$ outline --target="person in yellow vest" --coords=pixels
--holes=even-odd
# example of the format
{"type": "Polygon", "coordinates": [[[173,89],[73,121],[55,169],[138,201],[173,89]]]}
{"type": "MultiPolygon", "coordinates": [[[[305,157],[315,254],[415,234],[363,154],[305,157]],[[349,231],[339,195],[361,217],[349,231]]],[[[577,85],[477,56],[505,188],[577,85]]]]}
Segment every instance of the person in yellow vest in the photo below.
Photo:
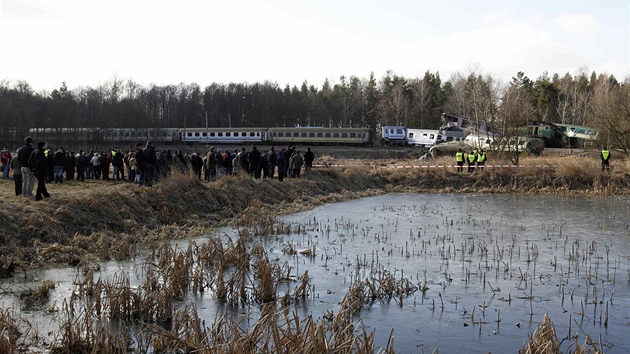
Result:
{"type": "Polygon", "coordinates": [[[461,148],[460,148],[456,154],[457,170],[457,172],[462,172],[463,170],[464,158],[464,154],[461,148]]]}
{"type": "Polygon", "coordinates": [[[610,151],[605,146],[601,152],[601,156],[600,154],[601,160],[602,172],[606,169],[609,173],[610,169],[610,165],[609,163],[611,156],[610,151]]]}
{"type": "Polygon", "coordinates": [[[473,173],[475,168],[475,163],[477,158],[475,153],[471,150],[469,154],[466,157],[468,164],[468,171],[469,173],[473,173]]]}
{"type": "Polygon", "coordinates": [[[483,171],[483,168],[485,164],[486,158],[485,150],[479,150],[478,154],[477,155],[477,168],[481,171],[483,171]]]}

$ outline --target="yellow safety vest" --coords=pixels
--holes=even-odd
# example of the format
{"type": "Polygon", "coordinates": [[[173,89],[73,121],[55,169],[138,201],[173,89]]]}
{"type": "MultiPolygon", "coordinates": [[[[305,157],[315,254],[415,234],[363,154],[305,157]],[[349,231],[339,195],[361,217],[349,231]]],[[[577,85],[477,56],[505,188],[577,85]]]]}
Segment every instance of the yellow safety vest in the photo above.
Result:
{"type": "Polygon", "coordinates": [[[481,153],[477,155],[477,162],[484,162],[485,160],[485,153],[481,153]]]}
{"type": "Polygon", "coordinates": [[[476,155],[474,154],[469,154],[468,157],[468,161],[471,163],[475,162],[476,158],[476,155]]]}
{"type": "Polygon", "coordinates": [[[602,157],[604,161],[607,161],[608,160],[610,156],[610,152],[607,150],[602,150],[602,157]]]}
{"type": "Polygon", "coordinates": [[[456,161],[458,162],[462,162],[464,161],[463,157],[464,159],[464,153],[462,152],[457,152],[456,155],[456,161]]]}

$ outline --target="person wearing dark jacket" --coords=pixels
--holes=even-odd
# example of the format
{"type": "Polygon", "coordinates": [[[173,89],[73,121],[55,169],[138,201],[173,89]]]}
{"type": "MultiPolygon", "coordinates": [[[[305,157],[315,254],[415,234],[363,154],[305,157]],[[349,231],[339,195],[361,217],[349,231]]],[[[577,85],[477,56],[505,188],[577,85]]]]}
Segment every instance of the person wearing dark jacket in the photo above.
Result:
{"type": "Polygon", "coordinates": [[[63,181],[63,174],[67,163],[66,156],[65,152],[61,149],[54,153],[52,158],[53,160],[54,182],[55,184],[59,183],[60,185],[63,181]]]}
{"type": "Polygon", "coordinates": [[[283,147],[282,150],[278,152],[277,157],[278,178],[278,179],[281,183],[286,175],[287,162],[286,164],[286,162],[285,155],[284,157],[285,150],[283,147]]]}
{"type": "Polygon", "coordinates": [[[73,180],[74,178],[75,171],[76,167],[76,156],[73,151],[67,151],[66,154],[66,166],[65,170],[66,176],[66,180],[73,180]]]}
{"type": "Polygon", "coordinates": [[[314,159],[314,154],[311,150],[310,146],[305,153],[304,152],[303,158],[305,166],[305,170],[309,171],[312,167],[312,166],[314,159]]]}
{"type": "Polygon", "coordinates": [[[269,178],[274,178],[275,169],[277,162],[277,155],[275,151],[273,146],[269,149],[268,156],[268,174],[269,178]]]}
{"type": "Polygon", "coordinates": [[[143,186],[146,181],[147,165],[147,161],[145,153],[141,143],[137,143],[136,145],[135,160],[136,158],[137,169],[136,173],[138,185],[143,186]]]}
{"type": "Polygon", "coordinates": [[[147,141],[146,146],[144,150],[144,155],[146,163],[146,171],[145,184],[148,186],[152,186],[156,179],[156,173],[157,157],[157,153],[151,141],[147,141]]]}
{"type": "Polygon", "coordinates": [[[122,152],[120,148],[117,148],[112,152],[113,154],[111,158],[113,169],[113,179],[118,180],[124,180],[125,176],[124,167],[125,169],[124,160],[125,156],[122,152]]]}
{"type": "Polygon", "coordinates": [[[252,150],[249,154],[248,156],[249,164],[249,174],[253,174],[254,178],[259,179],[261,176],[260,172],[260,167],[262,160],[262,156],[260,152],[258,151],[256,146],[253,146],[252,150]]]}
{"type": "Polygon", "coordinates": [[[201,180],[201,175],[204,163],[202,158],[196,152],[194,153],[193,153],[190,159],[190,164],[192,168],[194,173],[197,178],[201,180]]]}
{"type": "Polygon", "coordinates": [[[22,175],[22,195],[26,197],[32,197],[34,188],[35,176],[29,165],[29,160],[31,153],[35,150],[32,146],[32,137],[25,137],[25,144],[17,150],[17,158],[20,162],[22,175]]]}
{"type": "Polygon", "coordinates": [[[37,185],[35,200],[39,201],[44,197],[51,197],[46,188],[46,178],[48,174],[49,167],[48,166],[48,160],[44,151],[45,142],[38,142],[38,148],[33,151],[30,156],[28,161],[29,167],[33,172],[36,177],[38,182],[37,185]]]}

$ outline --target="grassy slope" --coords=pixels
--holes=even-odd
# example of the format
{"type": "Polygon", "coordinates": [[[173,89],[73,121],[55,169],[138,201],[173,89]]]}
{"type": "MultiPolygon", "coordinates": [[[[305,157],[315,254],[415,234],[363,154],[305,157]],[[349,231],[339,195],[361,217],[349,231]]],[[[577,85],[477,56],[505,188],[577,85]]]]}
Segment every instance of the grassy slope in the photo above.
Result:
{"type": "MultiPolygon", "coordinates": [[[[93,181],[82,183],[75,181],[61,185],[50,185],[49,190],[53,197],[41,202],[14,197],[12,181],[0,181],[0,218],[4,225],[0,240],[4,246],[0,250],[0,276],[7,276],[10,268],[26,268],[48,262],[76,263],[91,254],[104,258],[122,258],[128,256],[133,244],[200,233],[213,226],[226,224],[253,203],[272,215],[302,211],[321,204],[392,192],[440,192],[580,194],[597,195],[629,194],[630,180],[626,162],[617,162],[612,173],[600,173],[597,160],[588,158],[548,158],[544,160],[523,161],[522,164],[550,164],[555,168],[486,169],[483,173],[457,173],[450,169],[387,169],[380,166],[403,164],[419,165],[418,161],[390,160],[336,160],[327,155],[319,159],[329,163],[342,163],[348,167],[318,169],[304,174],[302,179],[288,179],[281,183],[276,180],[254,180],[246,176],[232,177],[209,183],[198,181],[188,176],[178,175],[163,181],[151,188],[141,188],[128,183],[93,181]]],[[[452,158],[430,164],[452,164],[452,158]]]]}

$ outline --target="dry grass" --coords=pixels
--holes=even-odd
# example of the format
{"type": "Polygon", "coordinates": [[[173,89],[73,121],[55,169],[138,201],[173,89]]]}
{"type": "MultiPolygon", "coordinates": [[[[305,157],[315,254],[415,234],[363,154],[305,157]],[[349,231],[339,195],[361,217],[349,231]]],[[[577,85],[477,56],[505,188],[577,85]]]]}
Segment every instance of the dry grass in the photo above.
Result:
{"type": "MultiPolygon", "coordinates": [[[[543,321],[537,328],[535,332],[529,335],[529,340],[524,344],[523,348],[519,350],[519,354],[562,354],[561,343],[558,338],[553,324],[548,314],[545,314],[543,321]]],[[[597,347],[593,341],[586,335],[585,343],[581,346],[579,342],[574,342],[574,347],[569,352],[573,354],[600,354],[604,352],[601,349],[597,347]]]]}
{"type": "MultiPolygon", "coordinates": [[[[289,232],[288,227],[275,221],[274,216],[306,210],[321,204],[392,192],[441,192],[579,194],[606,195],[626,194],[630,191],[629,164],[626,160],[614,160],[612,173],[601,173],[598,160],[592,157],[525,157],[519,162],[523,165],[550,165],[554,168],[489,168],[473,173],[457,173],[453,168],[394,169],[382,167],[393,165],[453,165],[453,158],[448,157],[435,160],[413,160],[407,155],[398,158],[338,160],[328,156],[319,157],[318,164],[332,159],[346,167],[316,169],[303,174],[302,179],[287,179],[283,184],[275,180],[254,180],[247,176],[228,177],[207,184],[185,174],[176,174],[151,188],[140,188],[130,183],[93,181],[83,183],[74,181],[49,187],[53,198],[41,203],[12,196],[0,199],[0,217],[7,225],[0,239],[5,246],[0,251],[0,276],[10,276],[16,269],[37,266],[40,261],[76,264],[88,253],[104,259],[124,259],[135,255],[137,244],[202,234],[214,225],[240,225],[244,236],[250,237],[289,232]]],[[[5,195],[11,194],[12,183],[2,180],[0,184],[0,192],[5,195]]],[[[511,162],[491,155],[488,163],[507,164],[511,162]]]]}
{"type": "Polygon", "coordinates": [[[29,307],[33,306],[37,304],[41,304],[48,300],[51,292],[56,286],[54,282],[50,280],[44,280],[37,288],[33,289],[29,289],[24,291],[20,294],[20,298],[22,301],[25,307],[29,307]]]}

